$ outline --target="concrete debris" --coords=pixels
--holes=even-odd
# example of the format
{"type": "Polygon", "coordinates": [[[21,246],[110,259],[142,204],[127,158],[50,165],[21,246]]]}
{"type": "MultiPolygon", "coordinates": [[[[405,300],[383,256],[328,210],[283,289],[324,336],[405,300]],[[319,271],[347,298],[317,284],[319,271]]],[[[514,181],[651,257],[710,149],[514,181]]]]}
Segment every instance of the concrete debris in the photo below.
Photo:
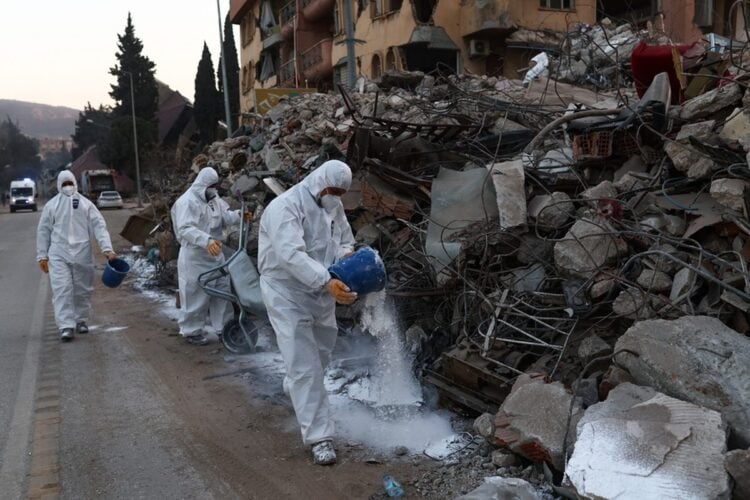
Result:
{"type": "Polygon", "coordinates": [[[707,92],[706,93],[688,101],[682,106],[679,117],[684,121],[689,122],[708,117],[728,108],[733,109],[739,104],[743,97],[743,92],[741,88],[738,84],[732,83],[707,92]]]}
{"type": "Polygon", "coordinates": [[[575,213],[575,207],[566,193],[562,192],[554,192],[548,195],[540,195],[533,198],[529,203],[528,208],[529,216],[536,220],[537,224],[541,226],[555,229],[564,225],[575,213]]]}
{"type": "Polygon", "coordinates": [[[555,264],[562,273],[575,276],[588,277],[592,276],[603,266],[611,264],[627,253],[627,245],[608,221],[603,219],[582,218],[575,222],[563,239],[554,245],[554,256],[555,264]]]}
{"type": "Polygon", "coordinates": [[[677,170],[684,173],[691,179],[704,179],[710,177],[714,171],[718,169],[718,165],[712,160],[690,146],[686,146],[676,142],[667,142],[665,145],[665,150],[677,170]]]}
{"type": "MultiPolygon", "coordinates": [[[[567,431],[568,416],[573,396],[560,382],[547,383],[543,377],[524,374],[519,377],[495,417],[494,444],[508,449],[532,461],[547,462],[560,471],[565,467],[563,453],[566,435],[573,435],[567,431]]],[[[573,407],[570,422],[571,429],[577,423],[581,411],[580,407],[573,407]]]]}
{"type": "Polygon", "coordinates": [[[627,288],[622,290],[612,304],[612,311],[618,316],[634,320],[640,320],[652,318],[655,313],[652,307],[652,297],[649,293],[633,288],[627,288]]]}
{"type": "Polygon", "coordinates": [[[526,224],[527,218],[527,212],[525,192],[525,178],[522,160],[516,160],[511,162],[495,163],[490,169],[491,174],[496,193],[500,227],[503,230],[515,228],[526,224]]]}
{"type": "Polygon", "coordinates": [[[738,107],[726,121],[720,134],[720,138],[731,147],[741,147],[750,152],[750,110],[744,110],[738,107]]]}
{"type": "Polygon", "coordinates": [[[750,446],[750,339],[737,333],[715,318],[703,316],[686,316],[673,320],[658,320],[642,321],[635,324],[618,340],[614,351],[622,351],[616,358],[617,363],[628,371],[638,384],[651,386],[669,395],[721,412],[730,425],[733,439],[741,446],[750,446]]]}
{"type": "Polygon", "coordinates": [[[670,291],[672,288],[673,283],[671,278],[664,272],[645,269],[641,273],[637,279],[637,283],[647,291],[656,292],[660,293],[670,291]]]}
{"type": "Polygon", "coordinates": [[[711,183],[710,190],[711,196],[720,204],[732,210],[742,213],[745,211],[746,203],[746,194],[750,185],[747,181],[740,179],[716,179],[711,183]]]}
{"type": "Polygon", "coordinates": [[[513,454],[504,452],[503,450],[496,450],[492,452],[492,462],[495,466],[499,468],[515,466],[518,462],[517,457],[513,454]]]}
{"type": "MultiPolygon", "coordinates": [[[[747,213],[749,90],[740,109],[746,78],[738,63],[750,68],[749,51],[719,53],[700,43],[684,51],[684,82],[674,80],[671,42],[660,37],[658,29],[647,31],[607,19],[593,25],[572,25],[566,34],[512,30],[506,41],[538,47],[551,43],[559,49],[538,53],[550,74],[529,82],[487,76],[386,72],[377,83],[361,77],[355,90],[287,96],[264,114],[246,113],[236,136],[204,146],[189,165],[149,175],[150,206],[135,217],[127,232],[156,265],[158,283],[175,288],[177,245],[172,236],[168,210],[202,166],[211,165],[221,173],[221,195],[235,209],[241,197],[256,215],[246,251],[256,259],[258,222],[266,204],[330,159],[346,161],[353,170],[352,188],[342,200],[359,244],[376,247],[389,271],[387,289],[406,328],[405,344],[425,380],[436,387],[441,398],[484,415],[475,421],[475,433],[520,455],[562,471],[569,409],[573,401],[573,424],[583,410],[629,379],[615,364],[628,367],[634,381],[723,413],[740,442],[750,440],[748,409],[746,332],[750,332],[750,283],[746,282],[750,253],[750,223],[747,213]],[[664,55],[662,73],[644,74],[643,53],[657,61],[664,55]],[[621,350],[623,345],[640,354],[639,359],[621,350]],[[660,325],[641,335],[637,333],[651,324],[660,325]]],[[[485,474],[497,475],[497,467],[524,472],[527,466],[496,465],[489,452],[460,470],[475,483],[453,477],[453,497],[476,486],[485,474]]],[[[678,440],[669,420],[661,426],[668,444],[681,450],[692,438],[678,440]]],[[[431,475],[419,488],[428,494],[444,491],[431,475]]],[[[351,321],[360,312],[356,306],[338,309],[342,321],[351,321]]],[[[535,486],[539,470],[523,473],[535,486]]],[[[224,234],[228,249],[238,237],[224,234]]]]}
{"type": "Polygon", "coordinates": [[[750,449],[732,450],[727,453],[725,459],[725,468],[734,481],[734,485],[733,489],[732,498],[738,500],[750,498],[750,449]]]}
{"type": "Polygon", "coordinates": [[[590,335],[582,340],[578,348],[578,356],[585,365],[594,359],[611,353],[612,349],[610,345],[600,337],[596,335],[590,335]]]}
{"type": "Polygon", "coordinates": [[[521,479],[501,477],[486,477],[484,484],[465,495],[460,496],[455,500],[541,500],[541,497],[530,483],[521,479]]]}
{"type": "Polygon", "coordinates": [[[640,498],[645,499],[728,498],[730,490],[730,479],[724,468],[724,453],[726,449],[726,428],[719,413],[705,408],[664,395],[651,388],[624,383],[612,390],[606,400],[589,408],[578,424],[575,449],[568,463],[565,475],[579,495],[586,498],[640,498]]]}

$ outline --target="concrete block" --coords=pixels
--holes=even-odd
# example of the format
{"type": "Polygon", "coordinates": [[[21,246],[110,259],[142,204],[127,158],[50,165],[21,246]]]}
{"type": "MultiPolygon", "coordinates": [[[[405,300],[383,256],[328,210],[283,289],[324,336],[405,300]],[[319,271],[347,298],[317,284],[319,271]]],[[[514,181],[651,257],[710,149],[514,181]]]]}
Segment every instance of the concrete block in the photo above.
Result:
{"type": "Polygon", "coordinates": [[[598,218],[594,219],[582,218],[575,223],[568,232],[563,240],[556,243],[554,247],[554,256],[555,264],[562,273],[580,277],[590,277],[598,273],[599,269],[608,264],[614,263],[618,258],[626,254],[628,250],[627,245],[607,220],[598,218]]]}
{"type": "Polygon", "coordinates": [[[745,193],[750,183],[742,179],[726,178],[712,181],[710,189],[710,193],[712,198],[722,205],[743,214],[745,205],[745,193]]]}
{"type": "Polygon", "coordinates": [[[612,390],[607,400],[589,408],[577,426],[577,440],[566,470],[566,476],[581,497],[590,498],[684,499],[688,498],[725,499],[729,497],[730,485],[729,475],[724,469],[723,453],[726,449],[726,428],[719,413],[662,394],[651,388],[625,383],[612,390]]]}
{"type": "Polygon", "coordinates": [[[686,316],[675,320],[658,320],[642,321],[635,324],[618,340],[614,351],[627,350],[618,355],[618,363],[631,374],[637,383],[653,387],[669,395],[721,412],[729,424],[732,431],[733,441],[739,446],[750,446],[750,339],[729,328],[716,318],[704,316],[686,316]]]}
{"type": "MultiPolygon", "coordinates": [[[[506,448],[533,461],[547,462],[557,469],[562,471],[564,462],[563,451],[572,396],[560,382],[546,383],[544,377],[525,374],[519,377],[494,419],[495,426],[494,441],[496,445],[506,448]]],[[[571,421],[571,430],[580,417],[581,408],[575,405],[571,421]]],[[[569,432],[570,437],[575,433],[569,432]]]]}

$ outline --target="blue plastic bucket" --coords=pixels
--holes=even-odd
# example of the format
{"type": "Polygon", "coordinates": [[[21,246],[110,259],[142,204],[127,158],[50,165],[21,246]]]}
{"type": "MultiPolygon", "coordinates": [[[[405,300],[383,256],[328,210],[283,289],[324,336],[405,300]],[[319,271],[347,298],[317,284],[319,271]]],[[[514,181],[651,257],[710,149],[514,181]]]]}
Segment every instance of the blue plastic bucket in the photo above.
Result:
{"type": "Polygon", "coordinates": [[[104,285],[111,288],[115,288],[119,286],[130,269],[130,265],[124,260],[117,258],[107,262],[102,277],[102,281],[104,285]]]}
{"type": "Polygon", "coordinates": [[[342,281],[353,291],[361,296],[373,292],[380,291],[385,287],[386,281],[386,275],[385,268],[381,259],[377,253],[371,247],[363,247],[348,257],[338,262],[329,268],[329,272],[333,277],[342,281]]]}

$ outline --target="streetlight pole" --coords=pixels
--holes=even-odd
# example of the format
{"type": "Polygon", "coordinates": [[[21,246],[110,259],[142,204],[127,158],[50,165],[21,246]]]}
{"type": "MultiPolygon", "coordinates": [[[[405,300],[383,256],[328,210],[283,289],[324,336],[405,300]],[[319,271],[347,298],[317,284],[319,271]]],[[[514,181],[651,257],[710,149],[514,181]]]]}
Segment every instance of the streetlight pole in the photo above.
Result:
{"type": "Polygon", "coordinates": [[[224,46],[222,20],[220,5],[220,0],[217,0],[217,10],[219,30],[221,51],[222,68],[222,72],[224,95],[225,117],[227,129],[227,136],[232,137],[232,129],[231,114],[229,96],[229,90],[227,84],[226,55],[225,56],[224,46]]]}
{"type": "Polygon", "coordinates": [[[131,72],[123,71],[123,72],[128,74],[130,85],[131,107],[133,131],[134,137],[134,148],[136,171],[137,195],[139,208],[143,207],[142,202],[141,181],[140,176],[139,155],[137,135],[136,118],[134,100],[134,93],[133,76],[131,72]]]}

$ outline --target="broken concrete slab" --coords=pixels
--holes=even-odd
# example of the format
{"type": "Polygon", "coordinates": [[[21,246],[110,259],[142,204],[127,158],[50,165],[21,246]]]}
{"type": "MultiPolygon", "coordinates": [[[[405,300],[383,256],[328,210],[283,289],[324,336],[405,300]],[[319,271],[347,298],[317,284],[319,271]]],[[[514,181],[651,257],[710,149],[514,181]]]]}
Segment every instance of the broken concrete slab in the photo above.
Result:
{"type": "Polygon", "coordinates": [[[506,230],[525,225],[527,220],[527,208],[525,192],[525,175],[522,159],[512,161],[496,163],[488,167],[491,173],[492,178],[496,193],[500,228],[506,230]]]}
{"type": "Polygon", "coordinates": [[[742,179],[730,178],[712,180],[710,191],[711,195],[719,204],[743,214],[745,206],[745,194],[750,184],[746,181],[742,179]]]}
{"type": "MultiPolygon", "coordinates": [[[[570,438],[575,433],[566,431],[572,396],[561,382],[546,383],[544,376],[524,374],[519,377],[495,417],[494,444],[506,448],[533,461],[547,462],[559,470],[563,470],[564,464],[563,451],[566,433],[570,438]]],[[[573,406],[570,429],[573,429],[581,414],[581,406],[573,406]]]]}
{"type": "Polygon", "coordinates": [[[712,160],[691,147],[675,142],[667,142],[663,148],[672,161],[676,169],[693,179],[701,179],[709,177],[719,166],[712,160]]]}
{"type": "Polygon", "coordinates": [[[656,292],[665,292],[671,290],[672,286],[672,279],[665,272],[644,269],[636,280],[640,286],[649,291],[656,292]]]}
{"type": "Polygon", "coordinates": [[[536,220],[537,224],[543,227],[557,229],[568,221],[571,216],[575,214],[575,207],[570,198],[566,193],[560,192],[552,192],[554,193],[534,197],[528,204],[528,212],[531,217],[536,220]]]}
{"type": "Polygon", "coordinates": [[[743,147],[746,151],[750,150],[750,110],[744,110],[738,107],[729,118],[728,117],[719,136],[729,147],[743,147]]]}
{"type": "Polygon", "coordinates": [[[648,319],[654,317],[655,313],[652,307],[650,294],[634,288],[627,288],[622,290],[612,304],[612,310],[618,316],[634,320],[639,320],[648,319]]]}
{"type": "Polygon", "coordinates": [[[709,117],[714,114],[727,108],[734,108],[739,104],[743,97],[743,92],[739,85],[734,83],[714,89],[684,103],[680,112],[680,118],[684,121],[691,122],[703,118],[709,117]]]}
{"type": "Polygon", "coordinates": [[[456,500],[541,500],[542,496],[538,493],[530,483],[520,478],[509,478],[497,476],[484,478],[484,484],[464,495],[457,497],[456,500]]]}
{"type": "Polygon", "coordinates": [[[508,467],[515,466],[518,462],[516,455],[506,452],[502,450],[494,450],[491,456],[493,464],[498,468],[503,467],[508,467]]]}
{"type": "Polygon", "coordinates": [[[580,342],[578,349],[578,356],[583,362],[585,364],[596,358],[609,354],[612,350],[611,346],[605,341],[598,336],[591,334],[580,342]]]}
{"type": "Polygon", "coordinates": [[[599,218],[582,218],[575,223],[562,240],[558,241],[554,247],[554,256],[555,264],[562,273],[580,277],[590,277],[598,273],[599,269],[608,264],[612,263],[618,258],[626,254],[628,250],[627,245],[614,228],[607,220],[599,218]]]}
{"type": "Polygon", "coordinates": [[[701,141],[707,141],[715,136],[714,131],[716,124],[716,120],[708,120],[699,122],[686,124],[679,131],[675,139],[679,142],[686,144],[689,142],[689,138],[692,137],[701,141]]]}
{"type": "Polygon", "coordinates": [[[613,183],[609,181],[604,181],[597,185],[587,189],[581,193],[581,197],[589,200],[612,199],[616,198],[618,194],[617,190],[613,183]]]}
{"type": "Polygon", "coordinates": [[[490,441],[494,436],[495,429],[494,422],[494,415],[488,413],[484,413],[475,419],[473,426],[474,431],[481,436],[490,441]]]}
{"type": "Polygon", "coordinates": [[[730,488],[730,479],[724,468],[723,454],[726,449],[726,427],[718,412],[667,396],[651,388],[625,383],[613,388],[606,401],[590,406],[577,426],[577,440],[566,470],[566,477],[582,497],[595,498],[683,499],[687,498],[728,499],[730,488]]]}
{"type": "Polygon", "coordinates": [[[733,450],[728,452],[725,457],[725,468],[734,481],[734,485],[732,498],[738,500],[743,500],[750,499],[750,448],[743,450],[733,450]]]}
{"type": "Polygon", "coordinates": [[[683,268],[675,274],[671,291],[669,297],[671,302],[676,302],[688,295],[695,285],[696,275],[694,271],[688,268],[683,268]]]}
{"type": "Polygon", "coordinates": [[[629,372],[638,383],[651,386],[667,394],[721,412],[729,423],[734,441],[741,446],[750,446],[750,339],[729,328],[716,318],[704,316],[685,316],[675,320],[652,320],[635,323],[618,341],[614,351],[623,351],[617,357],[618,364],[629,372]]]}

